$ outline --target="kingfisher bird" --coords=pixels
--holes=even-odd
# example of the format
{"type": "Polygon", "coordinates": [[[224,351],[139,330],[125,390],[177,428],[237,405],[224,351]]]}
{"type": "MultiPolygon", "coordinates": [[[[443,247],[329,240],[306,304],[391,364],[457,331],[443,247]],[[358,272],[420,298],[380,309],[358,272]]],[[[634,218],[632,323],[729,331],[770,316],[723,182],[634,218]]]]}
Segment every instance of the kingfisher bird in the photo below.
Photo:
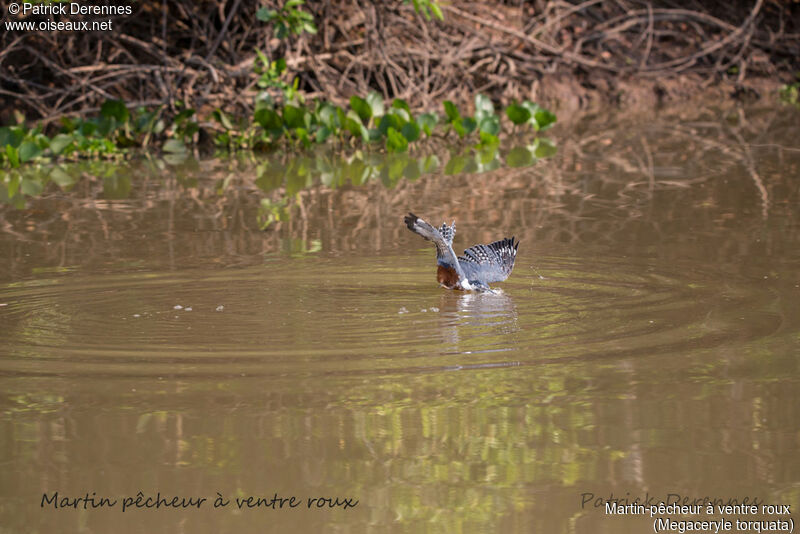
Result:
{"type": "Polygon", "coordinates": [[[437,280],[441,286],[449,289],[485,291],[490,290],[488,283],[504,281],[509,276],[513,268],[519,243],[514,237],[500,240],[487,245],[481,244],[465,249],[463,256],[456,257],[452,244],[455,233],[455,221],[450,225],[444,223],[437,229],[411,212],[404,218],[404,222],[411,231],[434,243],[437,253],[437,280]]]}

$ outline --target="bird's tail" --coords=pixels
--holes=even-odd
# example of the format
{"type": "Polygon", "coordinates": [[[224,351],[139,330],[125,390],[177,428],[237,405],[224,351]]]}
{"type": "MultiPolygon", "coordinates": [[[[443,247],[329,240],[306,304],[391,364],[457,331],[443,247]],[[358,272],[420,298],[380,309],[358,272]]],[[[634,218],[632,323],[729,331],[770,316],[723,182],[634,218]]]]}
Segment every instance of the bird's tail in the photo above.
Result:
{"type": "Polygon", "coordinates": [[[421,236],[425,239],[431,241],[435,244],[437,251],[437,258],[440,264],[447,265],[457,265],[456,255],[452,250],[452,243],[455,230],[455,224],[449,225],[443,224],[440,230],[436,228],[414,214],[410,213],[404,217],[404,221],[409,229],[421,236]]]}
{"type": "Polygon", "coordinates": [[[440,231],[425,221],[414,214],[409,212],[409,214],[405,216],[404,221],[409,229],[421,236],[425,239],[434,242],[435,244],[446,243],[440,231]]]}
{"type": "Polygon", "coordinates": [[[453,240],[456,230],[455,221],[449,225],[443,223],[440,228],[436,228],[414,214],[409,212],[409,214],[405,216],[404,220],[408,228],[426,239],[435,243],[441,240],[447,245],[452,245],[453,240]]]}

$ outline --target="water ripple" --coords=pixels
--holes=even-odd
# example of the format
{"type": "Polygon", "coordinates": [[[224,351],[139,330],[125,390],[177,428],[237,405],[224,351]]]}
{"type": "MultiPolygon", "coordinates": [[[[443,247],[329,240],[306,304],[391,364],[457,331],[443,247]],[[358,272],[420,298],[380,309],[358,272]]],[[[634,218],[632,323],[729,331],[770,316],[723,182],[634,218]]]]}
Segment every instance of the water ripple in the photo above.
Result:
{"type": "Polygon", "coordinates": [[[271,261],[266,267],[105,275],[74,273],[0,287],[3,352],[0,372],[7,374],[197,375],[260,376],[303,374],[409,372],[500,368],[590,359],[644,357],[713,348],[735,340],[740,343],[768,336],[787,325],[772,305],[774,294],[717,272],[659,267],[649,261],[540,257],[536,267],[519,264],[513,276],[495,295],[445,291],[435,286],[428,261],[418,258],[399,270],[392,258],[371,258],[271,261]]]}

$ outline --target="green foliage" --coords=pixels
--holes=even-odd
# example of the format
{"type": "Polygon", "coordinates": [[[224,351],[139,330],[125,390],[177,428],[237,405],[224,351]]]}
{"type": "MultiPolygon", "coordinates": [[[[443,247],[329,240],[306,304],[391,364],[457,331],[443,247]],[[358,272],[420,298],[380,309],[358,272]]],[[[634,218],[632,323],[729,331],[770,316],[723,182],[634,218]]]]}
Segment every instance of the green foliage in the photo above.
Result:
{"type": "Polygon", "coordinates": [[[390,126],[387,130],[386,135],[386,149],[390,152],[405,152],[408,148],[408,141],[405,136],[390,126]]]}
{"type": "Polygon", "coordinates": [[[412,3],[416,12],[422,14],[426,20],[431,20],[431,15],[440,20],[444,20],[443,14],[437,0],[404,0],[405,5],[406,4],[412,3]]]}
{"type": "Polygon", "coordinates": [[[416,122],[412,121],[408,121],[401,127],[401,132],[405,139],[409,142],[413,142],[417,141],[420,137],[420,128],[416,122]]]}
{"type": "Polygon", "coordinates": [[[274,61],[270,61],[264,53],[256,48],[257,61],[254,65],[254,71],[259,76],[257,84],[260,88],[264,88],[277,87],[281,89],[286,89],[286,83],[280,79],[287,69],[287,64],[284,58],[279,58],[274,61]]]}
{"type": "Polygon", "coordinates": [[[299,8],[304,4],[304,0],[287,0],[283,6],[276,10],[272,10],[266,7],[259,8],[256,12],[256,18],[261,21],[269,23],[273,25],[275,29],[275,34],[278,39],[284,39],[291,34],[299,35],[304,32],[312,34],[317,34],[317,28],[313,21],[313,15],[299,8]]]}
{"type": "Polygon", "coordinates": [[[383,97],[378,93],[374,91],[370,91],[367,95],[366,100],[369,105],[372,112],[372,117],[378,117],[384,115],[384,104],[383,97]]]}
{"type": "Polygon", "coordinates": [[[460,112],[457,107],[453,102],[449,101],[444,101],[443,105],[448,122],[452,123],[456,121],[461,118],[460,112]]]}
{"type": "MultiPolygon", "coordinates": [[[[779,97],[782,102],[799,107],[800,107],[800,81],[793,83],[783,85],[779,92],[779,97]]],[[[798,73],[798,77],[800,78],[800,73],[798,73]]]]}
{"type": "Polygon", "coordinates": [[[513,103],[506,109],[506,113],[509,119],[516,125],[522,125],[528,123],[537,131],[546,129],[556,122],[556,117],[553,113],[530,101],[525,101],[521,104],[513,103]]]}
{"type": "Polygon", "coordinates": [[[556,116],[551,112],[530,101],[524,101],[522,105],[524,107],[531,113],[531,117],[530,121],[535,130],[538,131],[546,129],[556,122],[556,116]]]}
{"type": "MultiPolygon", "coordinates": [[[[407,102],[396,98],[387,109],[381,94],[373,91],[363,97],[354,94],[347,109],[324,101],[316,101],[307,106],[301,99],[285,100],[280,105],[267,93],[262,92],[257,97],[253,114],[250,118],[232,116],[222,109],[213,110],[202,127],[194,109],[177,100],[171,113],[162,108],[130,110],[121,100],[109,100],[103,104],[98,117],[82,119],[63,118],[61,128],[50,137],[37,128],[29,129],[23,124],[0,127],[0,165],[12,168],[40,160],[87,158],[122,158],[130,147],[158,146],[173,158],[184,157],[202,138],[211,139],[217,147],[228,150],[272,150],[286,145],[306,148],[321,144],[376,145],[391,153],[402,153],[412,149],[425,137],[430,137],[440,129],[439,135],[446,137],[451,130],[465,143],[472,143],[477,151],[498,147],[503,130],[503,123],[490,99],[484,95],[476,95],[474,116],[466,116],[452,101],[443,102],[444,119],[441,124],[437,113],[422,113],[415,116],[407,102]]],[[[512,104],[505,109],[505,114],[515,126],[529,126],[535,131],[546,129],[555,122],[555,115],[535,103],[512,104]]],[[[510,155],[511,164],[526,163],[527,157],[520,153],[510,155]]],[[[540,145],[537,150],[547,150],[547,145],[540,145]]],[[[450,168],[459,168],[456,161],[450,168]]],[[[535,152],[532,157],[544,157],[535,152]]]]}
{"type": "Polygon", "coordinates": [[[350,99],[350,106],[357,114],[362,122],[368,122],[372,117],[372,109],[365,99],[357,96],[352,96],[350,99]]]}
{"type": "Polygon", "coordinates": [[[506,108],[506,114],[511,121],[515,125],[519,125],[527,123],[531,119],[532,115],[529,109],[525,107],[515,103],[506,108]]]}
{"type": "Polygon", "coordinates": [[[119,100],[108,100],[101,106],[101,116],[106,118],[115,120],[118,124],[126,124],[130,118],[130,113],[123,101],[119,100]]]}
{"type": "Polygon", "coordinates": [[[438,123],[438,116],[434,113],[423,113],[417,117],[416,121],[421,130],[425,132],[429,138],[432,134],[434,129],[438,123]]]}

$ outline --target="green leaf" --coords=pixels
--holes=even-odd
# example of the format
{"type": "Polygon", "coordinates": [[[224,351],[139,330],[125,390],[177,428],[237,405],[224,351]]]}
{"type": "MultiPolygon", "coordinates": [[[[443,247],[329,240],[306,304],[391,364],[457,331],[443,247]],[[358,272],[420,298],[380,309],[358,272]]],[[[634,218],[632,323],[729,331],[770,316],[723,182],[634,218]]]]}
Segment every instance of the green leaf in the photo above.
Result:
{"type": "Polygon", "coordinates": [[[270,132],[278,132],[282,130],[283,122],[279,114],[272,109],[267,108],[263,108],[256,111],[254,115],[255,121],[265,129],[270,132]]]}
{"type": "Polygon", "coordinates": [[[395,109],[401,109],[405,110],[409,115],[411,112],[410,108],[406,101],[401,99],[394,99],[391,107],[395,109]]]}
{"type": "Polygon", "coordinates": [[[480,94],[475,95],[475,119],[479,124],[485,119],[489,117],[495,116],[494,106],[491,100],[486,95],[480,94]]]}
{"type": "Polygon", "coordinates": [[[495,137],[499,135],[501,129],[499,117],[496,115],[492,115],[482,119],[479,124],[479,131],[483,134],[489,134],[495,137]]]}
{"type": "Polygon", "coordinates": [[[369,133],[366,128],[362,123],[360,118],[354,110],[351,110],[347,112],[344,123],[344,127],[353,137],[360,138],[366,142],[369,138],[369,133]]]}
{"type": "Polygon", "coordinates": [[[24,137],[24,133],[20,127],[0,127],[0,146],[10,145],[13,147],[18,147],[24,137]]]}
{"type": "Polygon", "coordinates": [[[418,125],[414,122],[407,122],[402,126],[401,131],[402,135],[406,138],[408,142],[413,142],[419,139],[420,135],[420,129],[418,125]]]}
{"type": "Polygon", "coordinates": [[[471,117],[463,117],[461,120],[462,125],[467,135],[473,132],[477,127],[477,123],[475,119],[471,117]]]}
{"type": "Polygon", "coordinates": [[[80,134],[86,137],[90,137],[97,130],[97,126],[94,122],[85,121],[81,123],[80,122],[79,131],[80,134]]]}
{"type": "Polygon", "coordinates": [[[459,137],[463,138],[469,134],[476,129],[477,125],[474,119],[470,117],[464,117],[456,120],[451,124],[453,128],[459,136],[459,137]]]}
{"type": "Polygon", "coordinates": [[[390,127],[398,131],[402,128],[403,122],[400,117],[392,113],[383,116],[380,120],[378,126],[378,131],[383,135],[387,135],[387,132],[390,127]]]}
{"type": "Polygon", "coordinates": [[[329,127],[333,131],[337,130],[342,126],[338,121],[338,117],[337,108],[328,102],[324,102],[319,105],[317,112],[318,120],[324,125],[329,127]]]}
{"type": "MultiPolygon", "coordinates": [[[[261,72],[261,67],[268,67],[270,63],[267,57],[260,49],[256,48],[255,51],[258,59],[261,65],[255,65],[254,68],[257,73],[261,72]]],[[[262,8],[258,10],[261,11],[262,8]]],[[[258,11],[257,14],[258,17],[258,11]]]]}
{"type": "Polygon", "coordinates": [[[281,57],[275,61],[270,64],[270,68],[274,71],[274,76],[278,77],[284,73],[287,69],[287,63],[285,58],[281,57]]]}
{"type": "Polygon", "coordinates": [[[408,141],[402,134],[392,127],[389,127],[387,131],[386,148],[389,152],[405,152],[408,148],[408,141]]]}
{"type": "Polygon", "coordinates": [[[257,19],[263,22],[268,22],[272,20],[275,16],[276,12],[265,7],[262,7],[257,10],[256,15],[257,19]]]}
{"type": "Polygon", "coordinates": [[[311,140],[308,134],[308,131],[303,127],[299,127],[295,129],[295,134],[297,138],[305,148],[309,148],[311,144],[311,140]]]}
{"type": "Polygon", "coordinates": [[[234,127],[229,116],[224,112],[220,109],[217,109],[212,112],[212,118],[220,124],[227,130],[231,130],[235,128],[234,127]]]}
{"type": "Polygon", "coordinates": [[[443,102],[444,109],[449,122],[454,122],[461,117],[460,113],[456,105],[452,102],[448,100],[443,102]]]}
{"type": "Polygon", "coordinates": [[[355,95],[350,98],[350,106],[358,115],[363,124],[367,123],[372,116],[372,109],[367,101],[360,97],[355,95]]]}
{"type": "Polygon", "coordinates": [[[174,117],[173,122],[177,127],[181,127],[195,114],[195,110],[190,108],[191,109],[186,109],[182,110],[174,117]]]}
{"type": "Polygon", "coordinates": [[[54,136],[50,143],[50,149],[54,155],[59,155],[72,143],[74,139],[72,135],[68,134],[58,134],[54,136]]]}
{"type": "Polygon", "coordinates": [[[393,108],[391,114],[396,115],[400,120],[403,124],[411,120],[411,114],[404,109],[400,108],[393,108]]]}
{"type": "Polygon", "coordinates": [[[174,153],[181,153],[186,151],[185,145],[183,141],[176,139],[168,139],[164,144],[162,148],[163,152],[174,153]]]}
{"type": "Polygon", "coordinates": [[[531,123],[535,130],[540,131],[549,127],[556,122],[556,116],[551,112],[543,108],[537,104],[526,100],[522,104],[522,106],[529,110],[532,116],[531,123]]]}
{"type": "Polygon", "coordinates": [[[42,153],[42,149],[37,145],[30,141],[27,140],[22,142],[19,148],[19,160],[23,163],[31,160],[37,157],[42,153]]]}
{"type": "Polygon", "coordinates": [[[417,123],[420,127],[426,134],[429,138],[431,136],[434,129],[438,122],[438,116],[434,113],[423,113],[417,117],[417,123]]]}
{"type": "Polygon", "coordinates": [[[531,111],[524,107],[515,103],[510,105],[506,109],[506,114],[511,121],[516,125],[520,125],[526,123],[532,117],[531,111]]]}
{"type": "Polygon", "coordinates": [[[374,91],[370,91],[367,96],[366,100],[370,107],[372,112],[372,117],[378,117],[384,115],[384,101],[382,95],[374,91]]]}
{"type": "Polygon", "coordinates": [[[499,145],[499,138],[495,135],[491,133],[484,131],[479,131],[480,143],[481,146],[495,146],[499,145]]]}
{"type": "Polygon", "coordinates": [[[467,133],[465,129],[461,119],[460,118],[452,122],[452,126],[453,128],[459,136],[461,138],[465,137],[466,133],[467,133]]]}
{"type": "Polygon", "coordinates": [[[305,110],[301,108],[286,104],[283,109],[283,120],[287,127],[291,129],[303,128],[305,125],[305,110]]]}
{"type": "Polygon", "coordinates": [[[558,120],[555,114],[541,107],[534,115],[534,117],[538,126],[538,130],[544,130],[548,128],[558,120]]]}
{"type": "Polygon", "coordinates": [[[113,118],[120,124],[126,123],[130,119],[130,114],[125,104],[122,100],[108,100],[103,103],[100,112],[102,116],[110,119],[113,118]]]}
{"type": "Polygon", "coordinates": [[[444,19],[442,11],[439,5],[438,4],[437,0],[431,0],[429,5],[430,9],[435,17],[441,21],[445,20],[444,19]]]}
{"type": "Polygon", "coordinates": [[[319,145],[324,142],[329,138],[332,133],[331,129],[327,126],[323,126],[317,130],[316,135],[316,141],[319,145]]]}
{"type": "Polygon", "coordinates": [[[116,120],[110,117],[101,116],[97,120],[96,126],[97,130],[97,134],[102,137],[106,137],[117,127],[116,120]]]}

